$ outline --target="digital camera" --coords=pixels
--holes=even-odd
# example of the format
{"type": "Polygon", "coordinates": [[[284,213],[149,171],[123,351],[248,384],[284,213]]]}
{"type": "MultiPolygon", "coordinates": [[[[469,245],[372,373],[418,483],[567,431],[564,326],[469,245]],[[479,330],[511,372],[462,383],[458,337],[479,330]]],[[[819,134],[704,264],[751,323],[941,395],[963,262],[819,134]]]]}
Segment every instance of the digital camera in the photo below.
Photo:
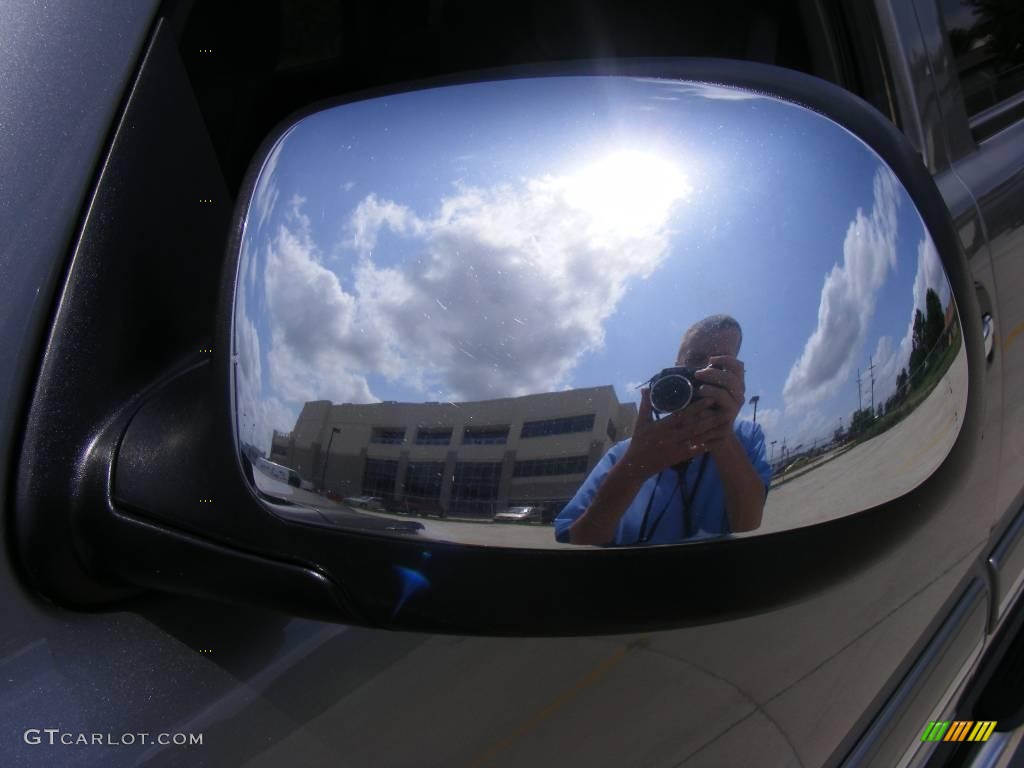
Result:
{"type": "Polygon", "coordinates": [[[672,367],[664,369],[649,380],[651,406],[654,411],[661,414],[670,413],[683,409],[695,400],[700,398],[698,391],[700,384],[694,377],[695,371],[686,367],[672,367]]]}

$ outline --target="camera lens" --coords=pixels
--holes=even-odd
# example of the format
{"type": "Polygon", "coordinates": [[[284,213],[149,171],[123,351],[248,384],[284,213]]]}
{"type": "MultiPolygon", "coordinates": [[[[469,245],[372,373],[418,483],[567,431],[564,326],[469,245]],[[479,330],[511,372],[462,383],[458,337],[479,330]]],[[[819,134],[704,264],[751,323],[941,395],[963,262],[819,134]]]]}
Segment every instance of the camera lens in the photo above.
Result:
{"type": "Polygon", "coordinates": [[[652,408],[660,412],[667,413],[679,410],[687,406],[693,396],[693,389],[689,380],[680,374],[669,374],[658,379],[652,386],[650,396],[652,408]]]}

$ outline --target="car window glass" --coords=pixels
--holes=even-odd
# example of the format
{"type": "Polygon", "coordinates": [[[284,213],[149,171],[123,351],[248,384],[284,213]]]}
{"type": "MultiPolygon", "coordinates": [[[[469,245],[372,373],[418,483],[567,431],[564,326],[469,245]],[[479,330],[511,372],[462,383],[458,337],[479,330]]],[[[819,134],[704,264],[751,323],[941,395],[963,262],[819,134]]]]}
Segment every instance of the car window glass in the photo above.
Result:
{"type": "Polygon", "coordinates": [[[983,139],[1024,117],[1024,6],[1017,0],[940,0],[939,5],[956,65],[972,130],[976,139],[983,139]]]}

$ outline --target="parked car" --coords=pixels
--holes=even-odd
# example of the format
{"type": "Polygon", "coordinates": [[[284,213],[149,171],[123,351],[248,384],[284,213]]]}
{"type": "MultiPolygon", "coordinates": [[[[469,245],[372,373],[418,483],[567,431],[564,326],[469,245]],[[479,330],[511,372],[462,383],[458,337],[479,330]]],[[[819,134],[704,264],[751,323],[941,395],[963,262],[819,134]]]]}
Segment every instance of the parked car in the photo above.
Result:
{"type": "MultiPolygon", "coordinates": [[[[965,0],[677,3],[421,1],[408,7],[356,2],[86,1],[9,5],[0,28],[0,481],[4,527],[0,765],[976,766],[1019,763],[1024,719],[1024,400],[1024,132],[1018,3],[965,0]],[[612,395],[627,408],[645,377],[674,364],[681,329],[710,305],[743,321],[746,386],[739,399],[759,396],[758,428],[827,433],[848,425],[927,349],[929,288],[961,334],[955,358],[899,426],[768,492],[760,528],[649,547],[561,545],[547,526],[492,526],[446,520],[358,529],[368,515],[273,503],[253,492],[252,462],[291,428],[325,425],[286,460],[321,489],[408,483],[411,436],[373,442],[374,413],[418,398],[448,417],[465,398],[487,403],[497,424],[513,400],[527,413],[471,461],[458,460],[460,445],[430,446],[455,502],[481,505],[510,492],[564,494],[565,469],[614,455],[612,395]],[[529,412],[535,393],[586,389],[573,413],[529,412]],[[338,404],[358,413],[349,432],[329,431],[338,404]]],[[[695,456],[643,523],[677,524],[686,514],[684,483],[695,456]]]]}
{"type": "Polygon", "coordinates": [[[495,522],[517,522],[522,523],[537,522],[541,522],[541,507],[533,506],[513,506],[495,514],[494,519],[495,522]]]}
{"type": "Polygon", "coordinates": [[[384,500],[379,497],[367,496],[356,496],[354,497],[346,497],[343,502],[350,506],[371,511],[381,512],[385,511],[385,505],[384,500]]]}
{"type": "Polygon", "coordinates": [[[301,486],[301,480],[298,474],[292,469],[261,458],[257,460],[254,464],[263,474],[277,481],[297,488],[301,486]]]}

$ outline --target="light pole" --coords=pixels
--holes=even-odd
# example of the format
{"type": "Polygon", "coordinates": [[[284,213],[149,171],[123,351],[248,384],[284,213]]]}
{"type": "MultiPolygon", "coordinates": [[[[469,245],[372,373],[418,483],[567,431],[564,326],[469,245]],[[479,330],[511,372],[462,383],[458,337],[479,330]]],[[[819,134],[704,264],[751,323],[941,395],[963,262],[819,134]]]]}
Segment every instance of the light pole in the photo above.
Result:
{"type": "Polygon", "coordinates": [[[321,486],[321,491],[325,491],[325,481],[329,458],[330,449],[335,435],[340,432],[339,428],[333,426],[325,453],[320,488],[321,486]]]}
{"type": "Polygon", "coordinates": [[[760,398],[758,394],[750,398],[750,402],[752,403],[754,408],[753,417],[753,422],[756,426],[757,406],[760,398]]]}
{"type": "Polygon", "coordinates": [[[774,455],[775,445],[776,445],[778,441],[776,440],[772,440],[774,441],[770,441],[771,451],[771,457],[770,461],[774,461],[774,455]]]}

